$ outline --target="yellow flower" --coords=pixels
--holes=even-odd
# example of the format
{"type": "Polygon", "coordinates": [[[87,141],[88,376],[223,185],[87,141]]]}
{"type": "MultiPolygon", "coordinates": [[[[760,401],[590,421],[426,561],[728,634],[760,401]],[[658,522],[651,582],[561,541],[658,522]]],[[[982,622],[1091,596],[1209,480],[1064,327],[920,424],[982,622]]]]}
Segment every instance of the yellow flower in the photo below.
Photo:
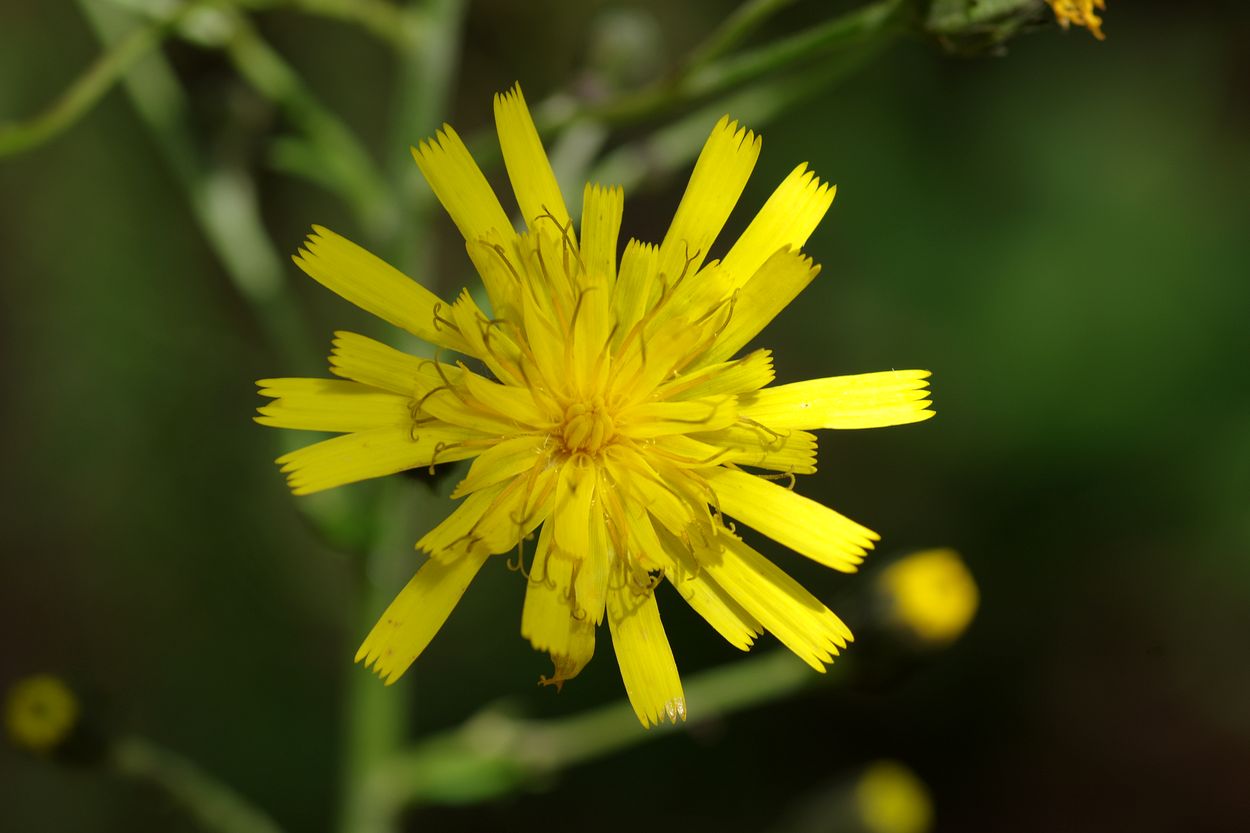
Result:
{"type": "Polygon", "coordinates": [[[1088,28],[1095,38],[1102,40],[1106,38],[1101,29],[1102,19],[1096,14],[1095,10],[1105,10],[1104,0],[1045,0],[1051,7],[1058,23],[1066,30],[1072,24],[1088,28]]]}
{"type": "Polygon", "coordinates": [[[79,707],[77,699],[60,678],[45,673],[20,679],[10,690],[5,703],[4,720],[7,734],[15,745],[40,754],[48,753],[59,745],[70,735],[78,721],[79,707]]]}
{"type": "Polygon", "coordinates": [[[932,801],[927,787],[909,768],[898,762],[882,760],[875,762],[863,773],[854,788],[856,804],[866,829],[872,833],[925,833],[932,828],[934,815],[932,801]]]}
{"type": "Polygon", "coordinates": [[[413,151],[417,164],[460,232],[491,301],[488,313],[465,291],[449,304],[360,247],[318,226],[294,261],[311,277],[356,305],[466,361],[417,358],[360,335],[338,332],[330,362],[337,379],[270,379],[257,384],[273,402],[260,409],[259,423],[278,427],[343,433],[279,458],[294,493],[303,494],[418,467],[475,459],[452,495],[464,501],[416,544],[430,557],[384,613],[356,655],[392,684],[426,647],[489,556],[517,550],[527,580],[521,634],[553,659],[556,686],[577,675],[593,655],[596,627],[606,618],[628,696],[643,725],[686,717],[684,695],[653,592],[663,578],[732,645],[746,651],[765,629],[819,671],[846,645],[852,634],[822,603],[736,535],[728,515],[829,568],[853,573],[878,535],[775,481],[815,472],[816,428],[873,428],[929,418],[926,371],[892,371],[767,387],[774,377],[771,352],[761,348],[734,358],[816,275],[819,268],[799,251],[833,201],[834,190],[801,165],[784,180],[722,260],[708,260],[708,253],[745,186],[760,151],[760,137],[726,118],[715,124],[667,234],[658,246],[630,240],[617,260],[624,197],[620,189],[587,185],[579,225],[572,220],[518,86],[494,100],[502,155],[527,229],[519,234],[458,135],[449,125],[413,151]],[[523,550],[535,536],[528,570],[523,550]]]}
{"type": "Polygon", "coordinates": [[[942,646],[953,642],[964,632],[974,617],[979,605],[979,592],[976,582],[957,552],[950,549],[933,549],[910,554],[886,568],[878,577],[878,586],[889,604],[889,617],[924,642],[942,646]]]}

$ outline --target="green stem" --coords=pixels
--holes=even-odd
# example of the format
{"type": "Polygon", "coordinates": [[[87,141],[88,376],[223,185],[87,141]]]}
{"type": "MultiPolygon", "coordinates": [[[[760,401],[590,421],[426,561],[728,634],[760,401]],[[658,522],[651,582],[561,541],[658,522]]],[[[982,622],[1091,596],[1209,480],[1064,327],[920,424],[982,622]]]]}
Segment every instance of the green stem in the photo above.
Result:
{"type": "Polygon", "coordinates": [[[235,5],[249,11],[266,11],[285,8],[290,8],[300,12],[355,24],[399,48],[406,44],[402,36],[404,21],[403,10],[395,4],[381,0],[231,0],[235,5]]]}
{"type": "Polygon", "coordinates": [[[169,18],[135,28],[119,38],[45,111],[29,120],[0,125],[0,157],[17,154],[42,144],[68,128],[82,116],[139,60],[158,46],[168,34],[192,8],[193,4],[181,5],[169,18]]]}
{"type": "Polygon", "coordinates": [[[688,167],[706,141],[708,127],[720,116],[726,113],[757,130],[802,103],[826,91],[861,67],[890,41],[881,36],[826,63],[818,71],[767,79],[703,108],[691,112],[672,124],[655,131],[643,138],[615,149],[601,160],[590,173],[590,180],[623,186],[628,192],[636,192],[688,167]]]}
{"type": "Polygon", "coordinates": [[[539,127],[548,131],[558,130],[577,117],[591,118],[611,125],[641,121],[683,104],[741,86],[770,74],[860,43],[890,25],[903,5],[902,0],[881,0],[840,16],[821,25],[760,48],[695,68],[674,78],[603,104],[595,105],[539,127]]]}
{"type": "MultiPolygon", "coordinates": [[[[405,740],[407,727],[405,690],[386,686],[374,675],[356,664],[347,669],[347,707],[345,715],[345,748],[342,760],[342,804],[338,829],[346,833],[388,833],[394,828],[394,819],[382,797],[378,795],[373,776],[378,761],[388,758],[405,740]]],[[[428,517],[435,501],[423,485],[416,486],[427,494],[413,495],[412,484],[392,480],[381,484],[383,492],[377,506],[376,536],[365,559],[354,636],[363,636],[411,575],[416,558],[412,548],[414,526],[430,527],[436,519],[428,517]]]]}
{"type": "MultiPolygon", "coordinates": [[[[284,261],[264,230],[253,180],[242,166],[210,166],[197,151],[197,143],[191,131],[188,98],[168,63],[158,52],[147,55],[122,82],[140,118],[147,127],[159,151],[188,197],[194,218],[235,288],[251,305],[272,344],[295,369],[312,365],[310,343],[296,308],[287,296],[284,274],[284,261]]],[[[94,0],[78,0],[82,11],[107,48],[115,48],[131,25],[132,16],[94,0]]]]}
{"type": "Polygon", "coordinates": [[[281,828],[270,818],[229,787],[213,777],[182,756],[142,738],[130,736],[115,740],[110,748],[109,762],[115,771],[122,775],[154,786],[182,805],[204,829],[224,833],[281,833],[281,828]]]}
{"type": "Polygon", "coordinates": [[[956,35],[973,31],[982,26],[1021,15],[1026,16],[1039,13],[1043,9],[1042,0],[935,0],[930,4],[926,19],[926,28],[932,32],[945,35],[956,35]]]}
{"type": "Polygon", "coordinates": [[[404,8],[402,35],[406,44],[398,54],[397,78],[388,144],[387,175],[397,194],[397,208],[385,252],[396,266],[409,274],[433,274],[428,218],[432,206],[432,193],[422,182],[410,152],[410,147],[433,133],[448,112],[461,53],[460,36],[466,5],[465,0],[426,0],[421,3],[404,8]]]}
{"type": "Polygon", "coordinates": [[[688,74],[691,70],[707,64],[727,53],[748,37],[771,17],[785,8],[794,4],[797,0],[748,0],[732,12],[713,32],[703,43],[692,51],[678,74],[688,74]]]}
{"type": "MultiPolygon", "coordinates": [[[[777,700],[822,679],[787,651],[771,651],[692,676],[684,687],[688,706],[688,724],[662,724],[649,730],[643,729],[628,702],[620,701],[573,717],[549,721],[521,720],[490,709],[450,732],[430,738],[390,759],[381,774],[376,794],[398,808],[411,803],[473,803],[503,795],[577,765],[713,721],[759,704],[777,700]]],[[[835,680],[840,676],[840,665],[828,675],[835,680]]]]}
{"type": "Polygon", "coordinates": [[[233,31],[225,43],[226,53],[237,70],[255,89],[275,103],[302,134],[299,139],[288,139],[279,143],[276,158],[280,167],[314,181],[341,195],[351,204],[361,223],[373,237],[382,233],[393,217],[393,203],[386,184],[367,152],[348,128],[319,102],[284,58],[266,42],[244,16],[233,12],[229,16],[233,31]]]}
{"type": "MultiPolygon", "coordinates": [[[[432,132],[441,113],[447,112],[459,57],[459,33],[464,13],[464,0],[429,0],[404,8],[403,34],[410,46],[400,52],[392,132],[394,151],[390,158],[388,178],[395,190],[396,220],[383,247],[390,261],[409,274],[432,274],[435,259],[434,238],[428,231],[428,214],[433,207],[427,191],[421,187],[407,146],[432,132]]],[[[343,768],[342,806],[338,829],[344,833],[391,833],[397,825],[398,809],[382,790],[379,769],[406,741],[408,699],[404,690],[384,686],[376,677],[355,666],[348,671],[345,724],[346,752],[343,768]]],[[[427,487],[421,484],[419,496],[404,488],[384,497],[379,506],[378,537],[370,553],[361,585],[360,633],[364,634],[412,573],[414,528],[430,529],[438,519],[444,503],[427,487]]]]}

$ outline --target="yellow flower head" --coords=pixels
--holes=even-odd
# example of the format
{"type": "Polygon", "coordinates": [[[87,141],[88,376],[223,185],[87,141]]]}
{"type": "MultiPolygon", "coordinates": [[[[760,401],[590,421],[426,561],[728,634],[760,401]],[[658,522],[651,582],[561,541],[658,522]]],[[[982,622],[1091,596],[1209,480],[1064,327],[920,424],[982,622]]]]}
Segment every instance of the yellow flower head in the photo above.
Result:
{"type": "Polygon", "coordinates": [[[893,761],[883,760],[872,763],[855,784],[855,801],[865,829],[873,833],[925,833],[932,828],[934,811],[928,788],[908,767],[893,761]]]}
{"type": "Polygon", "coordinates": [[[79,708],[77,699],[61,679],[52,675],[40,674],[21,679],[12,686],[6,699],[4,711],[5,729],[11,741],[17,746],[41,754],[48,753],[68,738],[78,722],[79,708]]]}
{"type": "Polygon", "coordinates": [[[520,631],[536,648],[552,655],[555,685],[576,676],[592,656],[597,627],[606,617],[628,696],[643,724],[686,717],[682,688],[657,609],[655,587],[664,579],[731,644],[745,651],[766,628],[812,667],[822,671],[852,635],[824,605],[735,534],[729,515],[819,563],[853,573],[878,535],[775,481],[815,471],[816,428],[858,428],[918,422],[929,417],[925,371],[893,371],[767,387],[774,377],[769,350],[738,354],[816,275],[819,268],[799,251],[833,201],[834,190],[801,165],[784,180],[722,260],[707,259],[760,154],[760,137],[725,117],[712,129],[668,232],[659,246],[630,240],[617,260],[624,197],[620,189],[587,185],[579,224],[570,216],[519,87],[495,98],[495,116],[503,156],[526,229],[518,232],[456,132],[448,125],[413,151],[417,164],[461,233],[490,300],[485,312],[466,290],[450,304],[343,237],[317,226],[294,261],[311,277],[360,307],[466,361],[422,360],[355,333],[338,332],[330,362],[340,380],[278,379],[260,381],[261,393],[274,399],[256,418],[265,425],[343,433],[279,458],[294,493],[303,494],[418,467],[474,459],[452,496],[463,502],[417,543],[430,557],[384,613],[356,655],[392,684],[426,647],[488,557],[533,545],[520,631]]]}
{"type": "Polygon", "coordinates": [[[964,632],[974,617],[979,605],[979,592],[976,582],[957,552],[949,549],[935,549],[913,553],[890,565],[878,577],[878,586],[886,598],[891,619],[924,642],[940,645],[952,643],[964,632]]]}
{"type": "Polygon", "coordinates": [[[1065,29],[1074,24],[1078,26],[1085,27],[1099,40],[1106,39],[1101,29],[1102,19],[1096,14],[1095,10],[1105,10],[1104,0],[1045,0],[1051,7],[1058,23],[1065,29]]]}

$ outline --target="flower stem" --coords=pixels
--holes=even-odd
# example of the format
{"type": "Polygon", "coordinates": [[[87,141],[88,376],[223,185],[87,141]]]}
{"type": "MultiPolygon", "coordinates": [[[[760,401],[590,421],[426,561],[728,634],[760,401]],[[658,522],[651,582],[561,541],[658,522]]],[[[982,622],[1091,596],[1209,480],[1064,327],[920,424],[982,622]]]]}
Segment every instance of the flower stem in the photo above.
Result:
{"type": "MultiPolygon", "coordinates": [[[[387,170],[394,189],[394,221],[381,242],[390,262],[410,274],[431,274],[435,256],[434,237],[427,232],[431,201],[415,180],[415,169],[407,145],[433,132],[439,114],[446,111],[460,54],[459,33],[464,13],[464,0],[427,0],[402,7],[404,37],[411,39],[409,47],[401,51],[391,131],[397,147],[387,170]]],[[[403,690],[384,686],[376,677],[353,665],[348,671],[341,809],[338,828],[343,833],[390,833],[396,828],[399,808],[386,793],[379,776],[383,766],[406,741],[408,698],[403,690]]],[[[420,484],[415,495],[409,483],[388,484],[379,506],[377,533],[360,584],[359,633],[363,635],[412,573],[414,526],[429,529],[446,507],[430,488],[420,484]]]]}
{"type": "Polygon", "coordinates": [[[379,798],[397,807],[417,803],[472,803],[504,795],[573,766],[703,725],[754,706],[782,698],[819,680],[840,680],[840,665],[835,665],[826,678],[819,677],[787,651],[775,650],[694,675],[684,686],[690,716],[686,724],[662,724],[644,731],[628,702],[620,701],[569,718],[539,721],[515,718],[496,709],[488,709],[452,731],[429,738],[389,759],[377,785],[379,798]]]}
{"type": "Polygon", "coordinates": [[[182,805],[206,830],[224,833],[281,833],[281,828],[270,818],[225,784],[219,781],[182,756],[142,738],[128,735],[112,742],[108,761],[113,769],[121,775],[153,785],[182,805]]]}
{"type": "MultiPolygon", "coordinates": [[[[683,71],[648,87],[601,104],[592,105],[540,126],[540,130],[556,132],[569,122],[579,117],[596,119],[610,125],[643,121],[678,106],[736,88],[771,74],[823,56],[827,56],[859,43],[885,29],[897,19],[903,0],[878,0],[807,30],[744,53],[703,64],[691,64],[683,71]]],[[[709,55],[716,55],[721,48],[714,40],[709,47],[709,55]]],[[[771,12],[770,4],[762,4],[771,12]]]]}
{"type": "Polygon", "coordinates": [[[137,27],[115,40],[94,63],[47,109],[29,120],[0,125],[0,157],[18,154],[48,141],[72,125],[106,94],[121,77],[139,60],[157,47],[193,6],[189,3],[180,7],[168,18],[137,27]]]}
{"type": "MultiPolygon", "coordinates": [[[[236,290],[249,302],[269,340],[293,368],[306,368],[312,366],[310,342],[295,305],[287,298],[282,259],[264,230],[253,179],[242,166],[211,166],[199,153],[190,126],[188,97],[170,66],[158,52],[146,55],[125,77],[122,85],[169,167],[187,195],[194,218],[236,290]]],[[[107,49],[115,49],[131,29],[134,16],[92,0],[79,0],[81,10],[107,49]]]]}

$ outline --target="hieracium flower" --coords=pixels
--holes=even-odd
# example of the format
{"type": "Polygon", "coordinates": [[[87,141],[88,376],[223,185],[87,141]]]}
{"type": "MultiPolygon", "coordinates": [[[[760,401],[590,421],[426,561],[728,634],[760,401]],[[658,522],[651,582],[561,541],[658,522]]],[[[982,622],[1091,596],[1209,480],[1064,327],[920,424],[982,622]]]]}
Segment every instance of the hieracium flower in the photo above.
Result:
{"type": "Polygon", "coordinates": [[[452,496],[462,502],[416,544],[430,556],[383,614],[356,655],[392,684],[427,646],[489,556],[516,551],[527,580],[521,634],[554,661],[550,684],[574,678],[592,657],[598,626],[606,619],[629,699],[643,724],[686,717],[683,690],[658,611],[655,588],[665,580],[731,644],[745,651],[765,629],[819,671],[853,638],[837,615],[736,534],[731,518],[836,571],[853,572],[878,535],[786,486],[816,469],[816,428],[874,428],[930,418],[925,370],[890,371],[773,386],[772,354],[764,348],[738,354],[820,271],[800,250],[833,201],[835,191],[801,164],[784,180],[721,260],[707,257],[761,153],[761,138],[726,117],[714,125],[668,231],[659,246],[630,240],[618,259],[623,197],[621,189],[587,185],[579,225],[571,217],[519,88],[494,99],[498,138],[525,228],[519,233],[456,132],[448,125],[413,151],[418,166],[465,239],[468,255],[484,282],[491,309],[483,310],[466,290],[449,304],[360,247],[318,226],[294,260],[310,276],[352,303],[440,348],[439,358],[418,358],[353,332],[337,332],[329,369],[341,379],[270,379],[258,384],[273,402],[260,409],[259,423],[343,434],[278,458],[296,495],[406,470],[474,459],[452,496]]]}
{"type": "Polygon", "coordinates": [[[1057,21],[1065,30],[1071,25],[1088,28],[1095,38],[1102,40],[1106,38],[1101,29],[1102,20],[1097,14],[1095,10],[1105,10],[1104,0],[1045,0],[1051,7],[1057,21]]]}

